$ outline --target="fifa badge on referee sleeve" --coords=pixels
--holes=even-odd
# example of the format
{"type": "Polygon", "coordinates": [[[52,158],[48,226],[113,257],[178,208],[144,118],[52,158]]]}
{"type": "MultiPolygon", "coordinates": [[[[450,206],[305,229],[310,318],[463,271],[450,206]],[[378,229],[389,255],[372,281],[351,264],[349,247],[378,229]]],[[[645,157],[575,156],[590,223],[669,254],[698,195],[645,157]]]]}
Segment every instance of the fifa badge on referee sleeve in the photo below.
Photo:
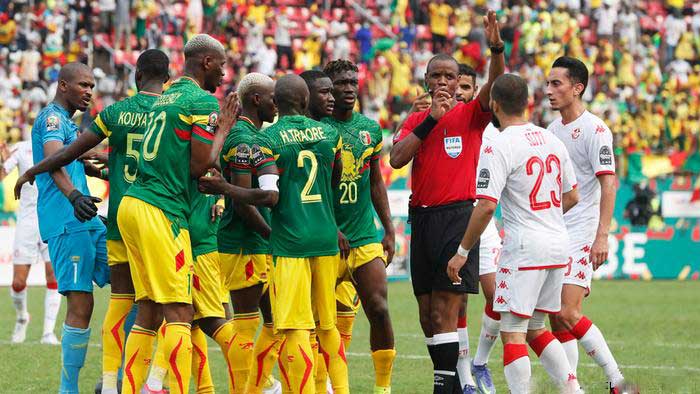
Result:
{"type": "Polygon", "coordinates": [[[448,156],[452,158],[457,158],[461,154],[462,150],[462,136],[456,136],[454,137],[444,137],[444,149],[448,156]]]}

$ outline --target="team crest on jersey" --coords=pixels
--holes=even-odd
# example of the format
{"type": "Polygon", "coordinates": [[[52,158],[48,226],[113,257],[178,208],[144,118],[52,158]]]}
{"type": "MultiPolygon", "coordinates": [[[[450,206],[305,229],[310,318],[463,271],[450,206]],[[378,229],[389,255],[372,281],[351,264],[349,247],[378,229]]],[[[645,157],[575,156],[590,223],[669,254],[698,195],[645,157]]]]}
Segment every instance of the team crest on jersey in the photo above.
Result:
{"type": "Polygon", "coordinates": [[[571,135],[572,139],[576,139],[580,136],[581,132],[581,130],[580,128],[576,128],[572,131],[571,135]]]}
{"type": "Polygon", "coordinates": [[[371,137],[368,131],[360,131],[359,134],[359,138],[362,143],[367,146],[371,144],[371,137]]]}
{"type": "Polygon", "coordinates": [[[457,136],[455,137],[444,137],[444,149],[448,156],[452,158],[457,158],[461,154],[462,150],[462,136],[457,136]]]}
{"type": "Polygon", "coordinates": [[[213,133],[218,123],[218,113],[214,112],[213,112],[209,114],[207,126],[207,131],[213,133]]]}
{"type": "Polygon", "coordinates": [[[57,115],[51,115],[47,118],[46,123],[46,130],[49,131],[53,131],[58,130],[59,126],[59,119],[57,115]]]}
{"type": "Polygon", "coordinates": [[[480,170],[479,175],[477,181],[477,188],[483,189],[488,188],[488,186],[490,182],[490,173],[488,169],[484,168],[480,170]]]}
{"type": "Polygon", "coordinates": [[[599,155],[599,160],[601,165],[611,165],[612,163],[612,153],[609,147],[605,145],[600,148],[599,155]]]}
{"type": "Polygon", "coordinates": [[[251,151],[249,146],[246,144],[239,144],[236,149],[236,153],[234,159],[234,164],[239,165],[247,166],[249,164],[251,151]]]}

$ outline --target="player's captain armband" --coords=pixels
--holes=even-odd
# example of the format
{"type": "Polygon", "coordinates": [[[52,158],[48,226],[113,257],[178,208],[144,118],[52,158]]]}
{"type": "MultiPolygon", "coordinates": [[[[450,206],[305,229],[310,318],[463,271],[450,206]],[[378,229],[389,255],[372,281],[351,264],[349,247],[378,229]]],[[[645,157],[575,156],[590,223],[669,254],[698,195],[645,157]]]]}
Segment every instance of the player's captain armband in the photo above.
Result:
{"type": "Polygon", "coordinates": [[[279,175],[275,174],[263,174],[258,177],[258,181],[261,190],[272,191],[279,191],[278,186],[279,175]]]}

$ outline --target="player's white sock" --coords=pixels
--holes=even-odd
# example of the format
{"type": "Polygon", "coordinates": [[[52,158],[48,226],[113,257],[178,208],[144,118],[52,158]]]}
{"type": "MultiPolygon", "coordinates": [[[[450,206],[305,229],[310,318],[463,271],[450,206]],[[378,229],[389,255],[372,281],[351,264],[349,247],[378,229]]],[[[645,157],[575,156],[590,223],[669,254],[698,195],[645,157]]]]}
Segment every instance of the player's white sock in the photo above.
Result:
{"type": "Polygon", "coordinates": [[[61,297],[56,288],[47,287],[45,298],[45,308],[43,335],[54,333],[57,315],[60,309],[61,297]]]}
{"type": "Polygon", "coordinates": [[[539,358],[544,368],[550,376],[561,388],[566,387],[575,390],[580,389],[575,373],[571,369],[565,352],[561,344],[550,331],[545,331],[530,342],[530,346],[539,358]]]}
{"type": "Polygon", "coordinates": [[[457,363],[457,371],[462,388],[466,385],[475,386],[475,383],[471,374],[471,370],[469,352],[469,342],[467,322],[466,317],[462,318],[460,316],[457,330],[459,341],[459,355],[457,363]]]}
{"type": "Polygon", "coordinates": [[[512,394],[527,394],[529,391],[529,383],[531,375],[531,367],[528,355],[527,345],[523,344],[514,344],[510,343],[504,345],[504,351],[503,355],[504,365],[504,372],[509,389],[512,394]]]}
{"type": "Polygon", "coordinates": [[[153,365],[150,372],[146,383],[149,389],[153,391],[159,391],[163,389],[163,383],[167,370],[161,367],[153,365]]]}
{"type": "Polygon", "coordinates": [[[619,369],[618,365],[611,352],[599,328],[591,322],[588,318],[584,316],[579,321],[571,330],[572,333],[579,341],[588,355],[592,357],[597,364],[602,367],[611,385],[615,387],[623,382],[624,378],[619,369]]]}
{"type": "MultiPolygon", "coordinates": [[[[495,343],[499,336],[500,328],[500,321],[493,318],[485,311],[482,316],[482,322],[478,345],[473,360],[473,364],[479,366],[484,365],[488,362],[490,353],[495,343]]],[[[491,312],[493,313],[500,318],[496,312],[491,312]]]]}
{"type": "Polygon", "coordinates": [[[578,342],[571,332],[566,330],[552,332],[557,340],[561,343],[566,355],[572,370],[576,374],[577,372],[577,367],[579,356],[578,342]]]}
{"type": "Polygon", "coordinates": [[[11,287],[10,291],[14,306],[16,311],[17,319],[25,319],[28,313],[27,310],[27,288],[17,289],[15,287],[11,287]]]}

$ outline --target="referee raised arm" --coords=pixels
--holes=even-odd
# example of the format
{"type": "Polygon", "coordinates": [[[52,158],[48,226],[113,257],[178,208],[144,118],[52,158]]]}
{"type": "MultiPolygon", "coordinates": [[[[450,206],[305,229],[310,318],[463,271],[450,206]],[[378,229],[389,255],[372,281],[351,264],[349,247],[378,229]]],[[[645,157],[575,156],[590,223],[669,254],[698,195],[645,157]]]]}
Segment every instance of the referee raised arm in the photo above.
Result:
{"type": "Polygon", "coordinates": [[[461,283],[453,283],[446,275],[447,263],[457,250],[471,214],[476,190],[476,172],[483,131],[491,118],[489,110],[490,89],[494,80],[504,72],[503,42],[501,38],[495,12],[489,11],[484,20],[486,34],[492,55],[488,78],[475,101],[459,104],[455,97],[458,80],[458,63],[449,55],[439,54],[430,59],[425,77],[432,100],[431,108],[409,115],[395,139],[390,155],[390,165],[400,169],[413,159],[411,178],[412,190],[409,219],[411,226],[411,273],[413,289],[419,305],[420,322],[434,367],[434,393],[452,394],[454,386],[461,388],[456,372],[458,353],[457,315],[465,293],[478,293],[478,247],[472,248],[468,260],[460,273],[461,283]]]}

